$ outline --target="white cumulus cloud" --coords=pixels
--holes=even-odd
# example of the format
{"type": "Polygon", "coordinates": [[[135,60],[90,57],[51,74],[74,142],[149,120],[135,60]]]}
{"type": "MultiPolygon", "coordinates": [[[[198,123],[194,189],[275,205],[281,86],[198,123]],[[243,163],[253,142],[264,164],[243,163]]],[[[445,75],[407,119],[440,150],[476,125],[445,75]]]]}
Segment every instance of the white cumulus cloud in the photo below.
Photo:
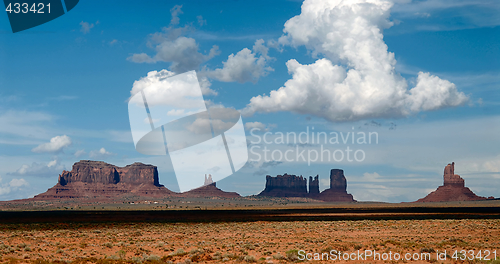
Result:
{"type": "Polygon", "coordinates": [[[208,54],[203,54],[198,51],[199,47],[195,40],[196,39],[182,36],[174,40],[165,39],[155,47],[156,55],[151,57],[144,53],[134,54],[127,59],[137,63],[154,63],[160,61],[172,63],[170,69],[175,72],[180,73],[192,70],[197,70],[201,64],[219,54],[218,47],[214,45],[208,54]]]}
{"type": "Polygon", "coordinates": [[[282,87],[266,95],[253,97],[243,112],[247,114],[262,112],[290,111],[295,113],[315,115],[331,121],[344,121],[371,118],[398,117],[406,116],[412,113],[462,105],[469,99],[466,95],[458,91],[453,83],[427,73],[419,72],[415,87],[409,88],[406,80],[395,70],[396,60],[383,40],[383,29],[393,25],[388,19],[393,2],[386,0],[359,0],[345,1],[335,0],[329,1],[307,0],[303,2],[301,14],[290,19],[285,23],[284,34],[278,41],[283,45],[289,45],[294,47],[303,46],[310,50],[312,55],[324,57],[309,65],[304,65],[293,59],[287,62],[288,71],[293,76],[282,87]]]}
{"type": "Polygon", "coordinates": [[[32,152],[39,153],[57,153],[62,151],[65,147],[70,146],[72,142],[71,141],[70,137],[64,135],[62,136],[57,136],[52,138],[49,143],[44,143],[32,149],[32,152]]]}
{"type": "MultiPolygon", "coordinates": [[[[132,96],[144,90],[148,93],[150,99],[148,101],[149,106],[160,104],[174,106],[178,109],[187,109],[195,106],[199,106],[199,100],[198,96],[200,90],[196,87],[192,85],[191,79],[169,79],[169,77],[173,77],[176,73],[164,69],[160,71],[151,71],[144,77],[134,82],[132,89],[130,92],[132,96]]],[[[210,89],[210,84],[205,76],[201,78],[198,78],[199,86],[203,95],[212,95],[217,93],[210,89]]],[[[170,115],[180,114],[175,112],[171,112],[170,115]]]]}
{"type": "Polygon", "coordinates": [[[257,82],[260,77],[265,76],[274,69],[267,65],[272,58],[268,56],[268,49],[264,44],[264,40],[260,39],[255,42],[253,47],[253,51],[247,48],[243,49],[236,54],[229,55],[227,61],[223,62],[223,68],[219,68],[214,70],[209,70],[205,73],[210,77],[225,82],[234,82],[236,81],[241,83],[248,82],[257,82]]]}

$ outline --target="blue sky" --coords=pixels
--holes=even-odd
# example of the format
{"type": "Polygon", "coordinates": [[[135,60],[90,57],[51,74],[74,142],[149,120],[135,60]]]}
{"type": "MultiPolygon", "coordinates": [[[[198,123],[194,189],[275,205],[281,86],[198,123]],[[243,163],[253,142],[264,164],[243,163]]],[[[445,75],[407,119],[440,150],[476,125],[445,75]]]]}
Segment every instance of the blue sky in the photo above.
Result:
{"type": "MultiPolygon", "coordinates": [[[[499,135],[500,129],[500,22],[498,1],[441,0],[425,1],[316,1],[210,1],[149,1],[145,4],[138,1],[82,1],[70,12],[50,22],[19,33],[12,34],[6,12],[0,18],[0,200],[31,197],[54,185],[63,169],[70,170],[73,163],[81,159],[95,159],[122,166],[138,161],[158,165],[160,172],[160,182],[170,189],[178,190],[169,158],[143,155],[135,150],[130,131],[127,102],[135,82],[147,76],[148,72],[166,70],[176,73],[196,69],[200,78],[205,78],[213,92],[204,96],[211,105],[235,108],[242,112],[248,141],[257,141],[250,133],[250,128],[259,128],[258,137],[267,132],[270,139],[287,132],[299,133],[308,130],[343,133],[378,132],[379,144],[330,144],[323,146],[332,150],[349,148],[365,152],[364,161],[313,162],[274,160],[252,160],[236,174],[217,183],[220,188],[245,195],[256,194],[264,188],[266,174],[320,175],[321,189],[328,188],[329,169],[343,168],[348,181],[348,190],[356,199],[395,202],[412,201],[422,197],[442,183],[443,168],[447,163],[456,162],[456,173],[461,175],[471,189],[479,195],[499,197],[500,171],[499,135]]],[[[319,144],[272,144],[264,145],[271,150],[319,150],[319,144]]]]}

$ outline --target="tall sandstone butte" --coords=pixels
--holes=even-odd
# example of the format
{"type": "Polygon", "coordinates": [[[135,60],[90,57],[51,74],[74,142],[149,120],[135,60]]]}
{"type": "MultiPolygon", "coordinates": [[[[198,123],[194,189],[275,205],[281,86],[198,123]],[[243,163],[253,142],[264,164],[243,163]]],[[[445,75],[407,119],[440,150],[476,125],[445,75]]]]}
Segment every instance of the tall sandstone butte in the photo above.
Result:
{"type": "Polygon", "coordinates": [[[344,171],[340,169],[332,169],[330,172],[330,188],[325,190],[319,194],[319,198],[320,200],[332,202],[354,202],[353,196],[347,193],[347,181],[344,175],[344,171]]]}
{"type": "Polygon", "coordinates": [[[83,160],[74,164],[71,171],[63,171],[59,177],[58,183],[47,191],[34,197],[36,199],[92,198],[106,198],[129,193],[141,196],[168,196],[176,194],[159,184],[158,172],[156,166],[139,163],[135,163],[124,167],[120,167],[100,161],[83,160]]]}
{"type": "Polygon", "coordinates": [[[465,187],[465,183],[463,179],[458,175],[454,173],[454,167],[455,163],[453,162],[445,167],[443,177],[443,185],[438,187],[437,189],[429,194],[425,197],[416,201],[417,202],[437,202],[460,201],[471,201],[486,200],[487,198],[478,196],[472,192],[469,188],[465,187]]]}
{"type": "Polygon", "coordinates": [[[318,175],[315,177],[309,176],[309,196],[312,197],[317,197],[319,194],[320,193],[319,188],[319,175],[318,175]]]}

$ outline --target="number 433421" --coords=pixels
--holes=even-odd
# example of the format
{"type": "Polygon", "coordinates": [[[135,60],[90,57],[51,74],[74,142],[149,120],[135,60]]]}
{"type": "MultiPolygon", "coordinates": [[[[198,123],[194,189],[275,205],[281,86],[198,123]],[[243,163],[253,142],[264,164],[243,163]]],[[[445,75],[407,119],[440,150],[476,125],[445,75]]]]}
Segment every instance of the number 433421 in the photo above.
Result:
{"type": "Polygon", "coordinates": [[[49,14],[50,12],[50,4],[49,2],[46,6],[44,3],[33,3],[31,6],[27,3],[9,3],[9,4],[6,8],[7,13],[11,13],[13,12],[17,14],[18,13],[26,13],[30,12],[35,13],[45,13],[46,10],[49,14]]]}
{"type": "Polygon", "coordinates": [[[465,251],[467,250],[459,250],[461,251],[456,250],[452,256],[453,259],[458,260],[472,260],[476,259],[489,261],[487,260],[496,260],[497,258],[497,252],[496,250],[492,251],[488,250],[481,250],[477,251],[471,250],[465,251]]]}

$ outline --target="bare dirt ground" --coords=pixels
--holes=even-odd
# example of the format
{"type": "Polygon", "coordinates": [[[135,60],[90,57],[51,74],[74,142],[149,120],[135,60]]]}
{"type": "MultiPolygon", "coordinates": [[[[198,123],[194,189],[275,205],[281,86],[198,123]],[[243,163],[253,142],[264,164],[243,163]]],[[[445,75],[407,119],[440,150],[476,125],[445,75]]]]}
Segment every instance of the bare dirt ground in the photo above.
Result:
{"type": "Polygon", "coordinates": [[[494,252],[500,256],[500,219],[464,219],[460,220],[376,220],[342,221],[238,222],[210,223],[45,223],[33,224],[0,224],[0,263],[61,263],[65,262],[82,263],[224,263],[280,263],[297,262],[305,258],[323,257],[323,261],[303,260],[312,263],[486,263],[500,263],[494,260],[494,252]],[[382,254],[375,261],[372,256],[359,259],[358,250],[362,253],[369,252],[382,254]],[[349,252],[348,260],[338,260],[340,250],[342,259],[349,252]],[[395,261],[396,253],[400,256],[400,260],[395,261]],[[490,260],[483,260],[487,253],[490,260]],[[392,260],[387,259],[390,253],[392,260]],[[437,260],[438,253],[441,258],[437,260]]]}

